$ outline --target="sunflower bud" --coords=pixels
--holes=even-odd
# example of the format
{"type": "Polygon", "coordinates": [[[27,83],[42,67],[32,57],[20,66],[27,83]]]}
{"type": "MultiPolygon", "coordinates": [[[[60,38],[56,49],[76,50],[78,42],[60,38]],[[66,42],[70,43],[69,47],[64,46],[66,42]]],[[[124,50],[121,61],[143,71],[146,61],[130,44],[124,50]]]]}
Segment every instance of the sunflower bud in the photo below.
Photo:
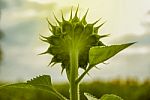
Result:
{"type": "Polygon", "coordinates": [[[48,53],[52,55],[53,55],[53,57],[50,64],[53,63],[53,64],[60,63],[61,63],[62,69],[64,70],[65,68],[68,74],[69,72],[70,67],[69,69],[70,64],[69,59],[69,54],[72,49],[72,44],[73,44],[78,48],[79,54],[79,62],[78,60],[79,65],[77,65],[81,68],[86,69],[87,66],[89,62],[89,51],[91,47],[96,46],[102,46],[104,45],[99,39],[102,37],[97,34],[98,30],[103,24],[100,24],[100,25],[96,27],[94,25],[100,20],[98,20],[91,24],[87,23],[86,18],[88,11],[88,9],[86,13],[82,18],[81,21],[77,15],[78,15],[78,13],[79,7],[78,7],[75,13],[74,17],[72,17],[72,8],[71,11],[70,17],[67,21],[64,17],[62,12],[62,21],[60,21],[56,18],[55,14],[54,16],[58,24],[57,26],[52,25],[48,19],[48,22],[50,26],[50,31],[54,34],[49,37],[41,37],[45,39],[42,41],[49,43],[50,45],[50,46],[47,51],[42,54],[48,53]]]}

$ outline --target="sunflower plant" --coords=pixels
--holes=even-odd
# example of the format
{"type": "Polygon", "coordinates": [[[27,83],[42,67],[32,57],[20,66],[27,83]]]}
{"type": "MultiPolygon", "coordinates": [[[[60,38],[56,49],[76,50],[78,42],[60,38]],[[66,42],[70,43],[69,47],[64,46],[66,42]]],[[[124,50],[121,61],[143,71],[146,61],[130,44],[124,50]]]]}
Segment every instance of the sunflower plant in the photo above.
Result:
{"type": "MultiPolygon", "coordinates": [[[[71,8],[71,12],[70,17],[67,21],[64,17],[62,12],[62,19],[61,21],[57,19],[55,15],[54,16],[57,22],[57,25],[53,25],[47,18],[47,21],[49,25],[49,29],[52,34],[49,37],[41,36],[41,40],[48,43],[49,45],[48,49],[43,53],[40,54],[50,54],[54,57],[51,60],[50,65],[52,66],[58,63],[61,63],[62,71],[62,72],[65,70],[68,80],[70,87],[69,94],[70,92],[70,98],[65,97],[56,90],[53,86],[51,82],[51,78],[49,75],[45,75],[39,76],[30,80],[25,83],[20,83],[3,86],[0,88],[23,88],[38,89],[43,91],[52,93],[56,96],[61,100],[80,100],[79,92],[80,93],[79,85],[81,81],[88,72],[98,64],[103,63],[115,55],[119,52],[135,43],[129,43],[117,45],[113,45],[109,46],[105,44],[101,41],[101,39],[108,36],[107,34],[101,35],[103,34],[98,34],[98,30],[102,27],[104,23],[100,23],[102,24],[96,26],[96,24],[100,19],[92,23],[87,23],[86,18],[88,11],[85,14],[81,19],[78,16],[78,11],[79,7],[78,6],[74,15],[73,17],[72,10],[71,8]],[[84,72],[79,75],[78,71],[79,69],[80,68],[84,69],[84,72]]],[[[88,100],[122,100],[120,97],[112,94],[107,94],[101,97],[101,99],[98,99],[91,95],[92,94],[85,93],[85,97],[86,96],[88,100]]]]}

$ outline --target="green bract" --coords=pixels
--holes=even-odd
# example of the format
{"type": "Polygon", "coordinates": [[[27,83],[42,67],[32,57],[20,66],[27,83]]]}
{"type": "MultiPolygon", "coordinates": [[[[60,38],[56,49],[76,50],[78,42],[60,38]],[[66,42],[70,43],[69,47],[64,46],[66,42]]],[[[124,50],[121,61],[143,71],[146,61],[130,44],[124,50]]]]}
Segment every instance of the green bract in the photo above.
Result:
{"type": "Polygon", "coordinates": [[[108,36],[106,35],[98,35],[98,29],[105,23],[100,24],[99,26],[95,26],[95,24],[100,20],[98,20],[93,23],[87,23],[86,18],[86,17],[88,10],[87,11],[85,15],[84,15],[82,19],[79,19],[77,15],[78,13],[78,7],[77,9],[74,17],[72,19],[72,9],[71,11],[70,18],[69,20],[65,20],[63,14],[62,15],[62,21],[60,21],[54,16],[56,20],[58,23],[56,26],[52,25],[49,20],[47,20],[50,26],[50,31],[54,34],[48,37],[44,37],[42,36],[43,39],[42,40],[50,44],[50,46],[46,52],[42,53],[43,54],[48,53],[52,55],[53,55],[53,57],[50,63],[51,64],[61,63],[62,69],[69,68],[70,64],[70,59],[69,54],[73,48],[72,47],[74,44],[77,49],[79,54],[78,61],[79,59],[78,67],[85,69],[86,69],[89,62],[89,51],[91,47],[98,46],[104,46],[104,45],[100,40],[100,38],[108,36]]]}

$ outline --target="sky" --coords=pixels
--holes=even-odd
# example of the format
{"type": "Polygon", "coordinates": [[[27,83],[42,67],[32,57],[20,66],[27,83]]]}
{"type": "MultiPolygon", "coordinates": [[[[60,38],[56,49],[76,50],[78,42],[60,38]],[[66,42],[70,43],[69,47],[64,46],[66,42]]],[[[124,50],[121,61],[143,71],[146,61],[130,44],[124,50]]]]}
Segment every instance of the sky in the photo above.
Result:
{"type": "MultiPolygon", "coordinates": [[[[97,24],[99,24],[106,21],[106,24],[100,29],[99,34],[111,34],[110,37],[103,39],[104,43],[110,45],[137,41],[136,44],[123,51],[116,56],[107,61],[106,60],[106,64],[100,64],[97,66],[100,70],[95,68],[90,71],[90,76],[86,76],[84,80],[90,80],[90,81],[98,79],[110,80],[111,79],[120,78],[125,79],[129,77],[135,78],[139,80],[150,78],[150,38],[150,10],[149,6],[150,2],[149,0],[88,0],[12,0],[0,0],[1,18],[0,24],[0,28],[3,32],[4,36],[0,43],[3,51],[3,60],[0,66],[0,81],[9,81],[26,80],[36,76],[46,74],[51,75],[54,82],[58,82],[67,81],[66,77],[65,72],[61,75],[61,70],[60,63],[52,68],[47,66],[52,56],[48,55],[44,55],[40,56],[38,54],[46,50],[48,45],[39,40],[39,34],[47,36],[51,34],[48,30],[48,26],[45,18],[49,18],[51,22],[55,24],[53,13],[53,11],[60,20],[61,10],[64,12],[66,18],[68,18],[68,13],[70,12],[70,8],[73,6],[74,11],[79,3],[79,7],[80,5],[79,14],[80,17],[85,14],[86,11],[89,7],[89,11],[87,19],[89,23],[101,18],[103,19],[97,24]]],[[[84,72],[80,69],[80,73],[84,72]]]]}

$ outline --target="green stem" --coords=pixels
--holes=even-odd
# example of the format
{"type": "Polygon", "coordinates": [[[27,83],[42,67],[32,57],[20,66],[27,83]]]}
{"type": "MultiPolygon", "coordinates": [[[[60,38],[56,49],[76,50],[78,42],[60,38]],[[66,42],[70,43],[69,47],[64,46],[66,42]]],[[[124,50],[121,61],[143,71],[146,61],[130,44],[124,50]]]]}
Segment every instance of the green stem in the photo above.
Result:
{"type": "Polygon", "coordinates": [[[77,49],[75,45],[72,45],[72,48],[70,54],[70,100],[79,100],[79,85],[80,84],[76,83],[76,79],[78,78],[78,47],[77,49]]]}
{"type": "Polygon", "coordinates": [[[89,71],[92,67],[93,66],[89,66],[81,75],[76,81],[76,84],[80,84],[79,83],[83,78],[89,71]]]}

